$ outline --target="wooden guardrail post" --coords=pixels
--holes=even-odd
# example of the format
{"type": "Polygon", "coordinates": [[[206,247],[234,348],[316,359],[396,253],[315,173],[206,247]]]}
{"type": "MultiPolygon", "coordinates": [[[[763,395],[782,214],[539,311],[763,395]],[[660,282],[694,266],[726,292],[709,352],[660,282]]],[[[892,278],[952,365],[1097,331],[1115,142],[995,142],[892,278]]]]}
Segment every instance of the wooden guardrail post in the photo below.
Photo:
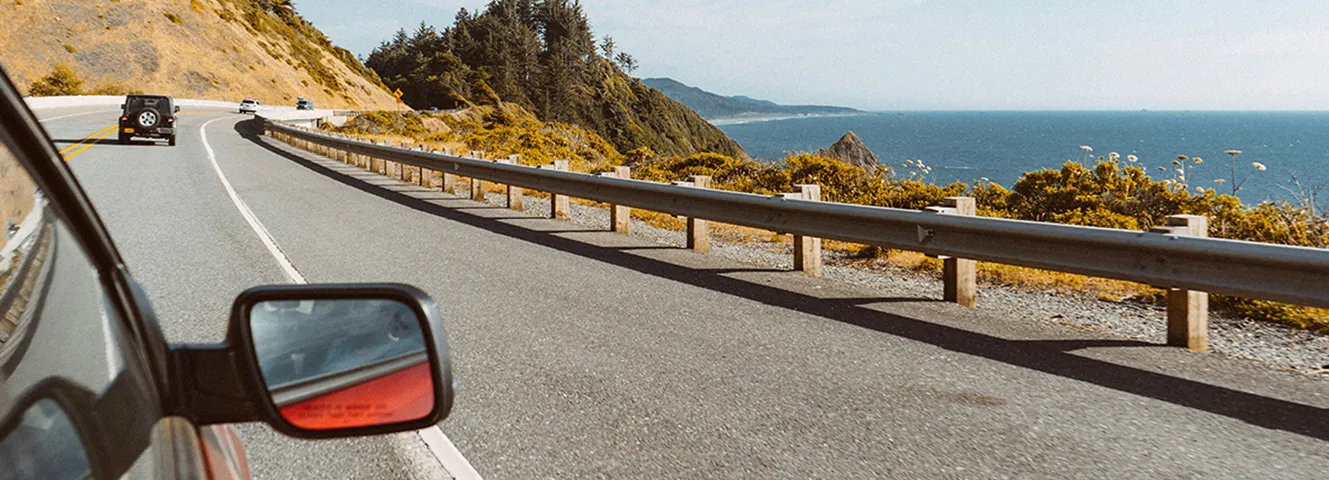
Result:
{"type": "MultiPolygon", "coordinates": [[[[1167,345],[1184,347],[1197,352],[1204,352],[1208,350],[1208,334],[1207,329],[1209,300],[1208,293],[1175,288],[1167,288],[1167,306],[1168,322],[1167,345]]],[[[1196,215],[1172,215],[1167,218],[1165,226],[1151,228],[1150,232],[1183,236],[1208,237],[1208,217],[1196,215]]]]}
{"type": "MultiPolygon", "coordinates": [[[[484,180],[473,177],[471,179],[470,186],[471,200],[483,203],[486,201],[486,193],[484,187],[484,180]]],[[[484,160],[485,152],[483,151],[471,151],[475,159],[484,160]]]]}
{"type": "MultiPolygon", "coordinates": [[[[409,182],[408,166],[405,163],[395,162],[397,167],[394,177],[403,182],[409,182]]],[[[402,141],[399,147],[408,150],[412,149],[410,142],[402,141]]]]}
{"type": "MultiPolygon", "coordinates": [[[[372,173],[379,174],[385,174],[386,168],[385,162],[381,159],[371,156],[368,160],[368,168],[372,173]]],[[[374,139],[370,139],[370,143],[376,146],[379,145],[379,141],[374,139]]]]}
{"type": "MultiPolygon", "coordinates": [[[[794,235],[794,269],[805,273],[806,275],[816,277],[821,275],[822,264],[821,239],[799,235],[794,235]]],[[[802,184],[796,185],[801,190],[796,195],[801,199],[807,201],[821,201],[821,186],[813,184],[802,184]]]]}
{"type": "MultiPolygon", "coordinates": [[[[949,257],[945,257],[943,263],[944,301],[953,302],[966,307],[972,308],[976,306],[976,260],[949,257]]],[[[946,197],[942,202],[944,207],[955,209],[953,213],[957,215],[976,216],[976,203],[973,197],[946,197]]]]}
{"type": "MultiPolygon", "coordinates": [[[[368,157],[362,154],[355,154],[354,157],[356,166],[367,170],[369,169],[368,162],[368,157]]],[[[361,142],[366,142],[366,139],[363,137],[357,137],[357,140],[361,142]]]]}
{"type": "MultiPolygon", "coordinates": [[[[506,185],[507,208],[517,211],[524,211],[524,192],[522,186],[506,185]]],[[[500,162],[510,165],[521,165],[521,155],[515,154],[510,156],[506,159],[500,162]]]]}
{"type": "MultiPolygon", "coordinates": [[[[549,192],[551,204],[551,218],[561,220],[570,220],[570,204],[568,196],[559,194],[555,192],[549,192]]],[[[566,160],[555,160],[553,164],[544,168],[550,168],[556,171],[567,172],[570,168],[570,163],[566,160]]]]}
{"type": "MultiPolygon", "coordinates": [[[[442,177],[442,191],[445,193],[452,194],[456,194],[456,188],[457,178],[455,174],[443,172],[442,177]]],[[[456,156],[457,152],[455,148],[451,147],[444,148],[444,154],[448,156],[456,156]]]]}
{"type": "MultiPolygon", "coordinates": [[[[697,252],[704,253],[710,252],[710,245],[709,224],[707,220],[693,217],[687,217],[687,230],[686,247],[697,252]]],[[[698,188],[711,188],[711,177],[706,175],[693,175],[690,177],[693,187],[698,188]]]]}
{"type": "MultiPolygon", "coordinates": [[[[426,189],[431,189],[437,186],[435,182],[439,175],[439,171],[424,169],[422,172],[422,178],[421,186],[426,189]]],[[[438,154],[438,150],[428,149],[422,145],[422,150],[425,150],[432,154],[438,154]]]]}
{"type": "MultiPolygon", "coordinates": [[[[630,234],[630,226],[631,208],[626,206],[611,204],[610,208],[611,216],[611,230],[616,233],[625,234],[630,234]]],[[[630,167],[624,166],[617,166],[610,172],[601,173],[601,176],[611,177],[625,179],[631,179],[630,171],[630,167]]]]}

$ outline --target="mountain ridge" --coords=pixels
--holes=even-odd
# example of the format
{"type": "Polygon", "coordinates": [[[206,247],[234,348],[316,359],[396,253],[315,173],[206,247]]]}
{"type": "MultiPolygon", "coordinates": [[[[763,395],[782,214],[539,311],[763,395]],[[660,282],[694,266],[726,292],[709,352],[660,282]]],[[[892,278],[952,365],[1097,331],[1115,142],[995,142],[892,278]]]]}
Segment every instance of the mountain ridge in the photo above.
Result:
{"type": "Polygon", "coordinates": [[[708,120],[718,120],[751,117],[787,115],[850,115],[867,113],[856,109],[846,107],[813,105],[783,105],[767,100],[758,99],[742,95],[724,96],[703,90],[666,77],[642,79],[644,84],[687,106],[708,120]]]}

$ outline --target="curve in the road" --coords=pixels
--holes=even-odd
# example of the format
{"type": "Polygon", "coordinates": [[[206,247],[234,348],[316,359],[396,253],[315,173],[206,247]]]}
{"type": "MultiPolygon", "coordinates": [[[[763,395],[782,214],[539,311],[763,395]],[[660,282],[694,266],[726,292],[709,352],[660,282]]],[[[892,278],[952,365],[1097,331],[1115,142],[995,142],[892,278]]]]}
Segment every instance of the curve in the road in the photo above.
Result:
{"type": "MultiPolygon", "coordinates": [[[[265,246],[270,254],[294,284],[305,284],[309,283],[285,254],[267,229],[236,192],[217,161],[215,152],[208,140],[207,129],[212,123],[229,118],[225,117],[206,121],[199,129],[199,135],[210,162],[220,181],[236,208],[265,246]]],[[[454,478],[466,480],[480,478],[479,474],[441,430],[436,425],[426,428],[418,433],[435,457],[454,478]]]]}

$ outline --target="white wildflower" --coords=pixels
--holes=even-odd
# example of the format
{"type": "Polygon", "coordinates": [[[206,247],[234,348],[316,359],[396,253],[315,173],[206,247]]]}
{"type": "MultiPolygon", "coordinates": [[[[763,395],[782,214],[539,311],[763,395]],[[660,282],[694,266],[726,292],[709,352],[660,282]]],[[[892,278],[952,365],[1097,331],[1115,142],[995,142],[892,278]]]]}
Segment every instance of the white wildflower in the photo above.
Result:
{"type": "Polygon", "coordinates": [[[1263,171],[1267,170],[1267,167],[1263,164],[1259,162],[1253,162],[1252,164],[1255,169],[1259,171],[1263,171]]]}

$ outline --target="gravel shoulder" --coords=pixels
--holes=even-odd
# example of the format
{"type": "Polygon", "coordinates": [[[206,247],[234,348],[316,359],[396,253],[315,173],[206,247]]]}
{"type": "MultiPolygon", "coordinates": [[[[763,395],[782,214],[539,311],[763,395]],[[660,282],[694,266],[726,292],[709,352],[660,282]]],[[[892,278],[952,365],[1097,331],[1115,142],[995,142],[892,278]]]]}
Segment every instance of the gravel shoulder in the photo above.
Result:
{"type": "MultiPolygon", "coordinates": [[[[1018,318],[1036,318],[1045,323],[1140,341],[1159,342],[1166,337],[1166,311],[1163,307],[1135,302],[1121,302],[1102,300],[1089,293],[1078,295],[1001,285],[979,283],[979,308],[1009,313],[1018,318]]],[[[1210,352],[1228,357],[1253,360],[1275,368],[1297,372],[1329,380],[1329,335],[1212,312],[1210,313],[1210,352]]],[[[828,250],[824,252],[823,277],[830,279],[881,290],[889,295],[940,299],[943,283],[938,276],[887,266],[871,267],[851,266],[847,253],[828,250]]],[[[712,254],[754,265],[773,268],[792,268],[792,251],[789,245],[759,241],[745,242],[712,232],[712,254]]],[[[665,245],[681,247],[685,244],[684,232],[660,228],[634,218],[631,227],[631,235],[665,245]]],[[[608,229],[610,222],[609,209],[573,202],[570,209],[571,221],[589,227],[608,229]]],[[[548,199],[527,196],[523,204],[526,214],[548,217],[550,209],[548,199]]],[[[496,205],[505,204],[504,194],[488,193],[486,202],[496,205]]],[[[459,185],[459,193],[466,188],[459,185]]]]}

